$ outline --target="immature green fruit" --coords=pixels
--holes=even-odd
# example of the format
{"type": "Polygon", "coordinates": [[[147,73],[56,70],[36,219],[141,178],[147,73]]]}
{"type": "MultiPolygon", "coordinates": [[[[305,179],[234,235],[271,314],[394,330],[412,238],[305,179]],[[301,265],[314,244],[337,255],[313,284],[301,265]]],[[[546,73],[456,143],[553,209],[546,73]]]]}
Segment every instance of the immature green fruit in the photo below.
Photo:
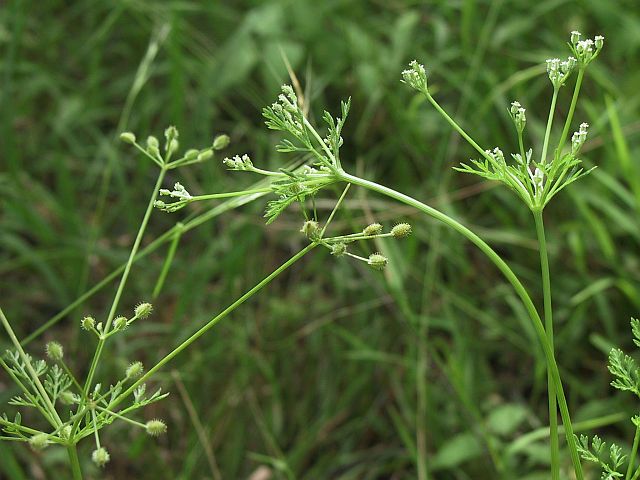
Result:
{"type": "Polygon", "coordinates": [[[402,238],[406,237],[410,235],[412,231],[412,228],[410,224],[406,223],[401,223],[394,226],[391,231],[392,236],[396,238],[402,238]]]}
{"type": "Polygon", "coordinates": [[[61,344],[55,341],[51,341],[46,344],[45,349],[46,355],[52,360],[57,361],[61,361],[64,356],[64,352],[63,348],[61,344]]]}
{"type": "Polygon", "coordinates": [[[221,150],[225,148],[229,145],[230,141],[230,137],[227,135],[222,134],[224,135],[219,135],[215,138],[212,146],[214,150],[221,150]]]}
{"type": "Polygon", "coordinates": [[[104,447],[100,447],[92,452],[92,460],[96,465],[100,467],[104,467],[110,460],[110,456],[108,452],[104,447]]]}
{"type": "Polygon", "coordinates": [[[48,438],[47,434],[43,433],[38,433],[29,438],[29,443],[31,447],[35,450],[41,450],[47,447],[49,442],[48,443],[48,438]]]}
{"type": "Polygon", "coordinates": [[[153,419],[146,423],[146,430],[149,435],[156,437],[166,433],[167,429],[166,424],[161,420],[157,419],[153,419]]]}
{"type": "Polygon", "coordinates": [[[76,395],[71,392],[67,390],[65,390],[59,394],[58,398],[60,402],[66,405],[71,405],[76,403],[77,399],[76,395]]]}
{"type": "Polygon", "coordinates": [[[341,242],[339,243],[333,244],[331,248],[331,254],[337,257],[340,257],[346,254],[347,248],[345,243],[341,242]]]}
{"type": "Polygon", "coordinates": [[[126,329],[128,325],[128,321],[126,317],[120,316],[115,319],[113,324],[115,330],[122,330],[126,329]]]}
{"type": "Polygon", "coordinates": [[[145,318],[149,316],[152,312],[153,311],[153,307],[150,303],[144,302],[136,306],[135,311],[135,315],[139,318],[145,318]]]}
{"type": "Polygon", "coordinates": [[[189,160],[193,160],[197,158],[199,154],[199,151],[196,149],[190,149],[186,151],[184,155],[185,159],[189,160]]]}
{"type": "Polygon", "coordinates": [[[136,140],[136,136],[131,132],[124,132],[120,134],[120,140],[126,143],[130,144],[134,144],[136,140]]]}
{"type": "Polygon", "coordinates": [[[387,265],[388,261],[388,259],[384,256],[379,253],[374,253],[369,256],[368,260],[368,264],[375,269],[380,270],[381,270],[387,265]]]}
{"type": "Polygon", "coordinates": [[[382,225],[378,223],[373,223],[364,228],[363,233],[366,236],[370,236],[377,235],[381,233],[383,229],[382,225]]]}
{"type": "Polygon", "coordinates": [[[138,361],[136,361],[129,365],[126,370],[125,374],[127,379],[136,378],[143,374],[144,368],[142,362],[138,361]]]}
{"type": "Polygon", "coordinates": [[[95,320],[94,318],[90,316],[85,316],[81,321],[81,327],[85,330],[89,331],[95,328],[95,320]]]}

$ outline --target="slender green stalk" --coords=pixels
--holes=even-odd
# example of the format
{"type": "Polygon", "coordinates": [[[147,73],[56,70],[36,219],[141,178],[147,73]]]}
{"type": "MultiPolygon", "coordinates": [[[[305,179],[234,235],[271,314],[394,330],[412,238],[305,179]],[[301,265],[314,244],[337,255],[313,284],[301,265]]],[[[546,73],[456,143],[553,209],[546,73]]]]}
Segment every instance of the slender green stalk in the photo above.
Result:
{"type": "MultiPolygon", "coordinates": [[[[149,202],[125,267],[105,324],[103,332],[108,334],[116,312],[129,275],[132,264],[138,250],[152,211],[154,207],[154,203],[157,197],[159,189],[166,173],[166,168],[161,168],[149,202]]],[[[103,350],[106,339],[101,338],[98,343],[87,377],[84,388],[86,394],[91,386],[95,372],[103,350]]]]}
{"type": "MultiPolygon", "coordinates": [[[[535,210],[533,213],[535,221],[537,237],[538,239],[544,301],[544,316],[545,328],[549,345],[554,353],[554,336],[550,276],[548,256],[542,210],[535,210]]],[[[550,445],[552,477],[553,480],[559,480],[560,476],[560,467],[557,412],[557,400],[552,377],[549,371],[547,375],[548,384],[549,423],[550,427],[550,445]]]]}
{"type": "Polygon", "coordinates": [[[272,191],[272,187],[263,187],[265,188],[260,188],[242,191],[228,192],[200,195],[191,197],[190,201],[198,201],[216,199],[228,198],[249,195],[257,193],[267,193],[272,191]]]}
{"type": "Polygon", "coordinates": [[[321,231],[320,235],[321,239],[325,233],[327,228],[332,221],[335,214],[340,207],[346,196],[350,188],[350,184],[347,184],[342,193],[331,212],[324,226],[321,231]]]}
{"type": "Polygon", "coordinates": [[[77,451],[77,445],[67,445],[67,451],[72,472],[73,480],[82,480],[83,477],[77,451]]]}
{"type": "Polygon", "coordinates": [[[428,92],[423,92],[428,100],[433,106],[445,119],[466,141],[471,145],[484,157],[487,155],[485,150],[476,143],[449,115],[437,102],[428,92]]]}
{"type": "Polygon", "coordinates": [[[635,459],[637,454],[638,448],[640,441],[640,422],[636,427],[633,444],[631,452],[629,458],[629,462],[625,477],[625,480],[630,480],[632,475],[633,469],[635,463],[635,459]]]}
{"type": "Polygon", "coordinates": [[[540,159],[540,163],[543,164],[546,162],[546,159],[549,141],[555,111],[559,89],[560,88],[554,88],[553,94],[548,117],[545,133],[541,155],[540,159]]]}
{"type": "Polygon", "coordinates": [[[184,224],[179,221],[176,225],[176,231],[172,239],[161,271],[156,282],[152,295],[154,299],[158,297],[163,287],[170,268],[172,263],[181,237],[184,230],[184,224]]]}
{"type": "Polygon", "coordinates": [[[132,393],[138,386],[146,381],[166,364],[178,355],[209,330],[238,307],[268,284],[287,269],[316,247],[316,243],[311,243],[298,252],[252,288],[190,336],[152,367],[126,390],[119,395],[109,406],[112,409],[132,393]]]}
{"type": "Polygon", "coordinates": [[[541,319],[528,293],[522,284],[510,268],[494,250],[483,240],[479,236],[457,221],[436,209],[425,204],[411,197],[379,184],[354,176],[342,171],[338,173],[338,177],[342,180],[368,189],[397,200],[415,208],[428,215],[444,223],[461,234],[477,246],[498,268],[512,285],[522,302],[529,315],[545,356],[547,367],[551,374],[555,389],[565,430],[566,441],[569,448],[574,469],[577,480],[584,480],[584,477],[575,440],[569,411],[557,364],[554,355],[553,350],[550,345],[541,319]]]}
{"type": "Polygon", "coordinates": [[[562,149],[567,139],[577,103],[585,71],[584,67],[581,67],[578,71],[576,82],[574,89],[570,106],[567,116],[555,155],[557,157],[559,157],[562,149]]]}
{"type": "Polygon", "coordinates": [[[53,421],[52,423],[57,427],[63,423],[46,391],[33,367],[29,358],[22,347],[2,309],[0,307],[0,320],[10,339],[25,364],[25,366],[47,410],[53,421]]]}

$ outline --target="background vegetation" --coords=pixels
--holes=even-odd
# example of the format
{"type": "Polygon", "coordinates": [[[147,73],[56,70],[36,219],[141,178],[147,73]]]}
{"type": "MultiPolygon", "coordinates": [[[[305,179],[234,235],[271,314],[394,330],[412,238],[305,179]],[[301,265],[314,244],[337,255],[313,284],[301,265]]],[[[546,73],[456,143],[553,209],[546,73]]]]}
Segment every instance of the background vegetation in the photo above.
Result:
{"type": "MultiPolygon", "coordinates": [[[[570,30],[606,36],[604,51],[589,71],[577,120],[592,125],[584,162],[600,168],[557,198],[546,211],[553,280],[558,358],[574,416],[580,427],[631,443],[628,419],[639,407],[610,388],[605,356],[612,344],[630,348],[629,317],[640,313],[640,177],[637,172],[640,149],[640,11],[635,1],[489,0],[430,1],[166,1],[21,1],[0,4],[0,297],[4,311],[24,337],[125,261],[153,182],[153,167],[116,140],[121,130],[160,135],[167,124],[178,126],[184,147],[205,145],[219,132],[233,138],[225,154],[249,153],[257,164],[280,165],[285,160],[272,149],[279,135],[264,128],[260,112],[289,80],[285,57],[303,85],[312,118],[352,95],[352,111],[345,130],[344,160],[351,169],[432,203],[470,224],[516,266],[516,272],[535,289],[539,273],[534,228],[525,206],[506,190],[453,172],[450,167],[473,155],[438,115],[399,81],[401,69],[414,57],[427,65],[433,94],[484,145],[516,149],[507,107],[516,98],[526,107],[531,140],[541,143],[551,90],[543,68],[545,58],[565,55],[570,30]]],[[[104,436],[112,457],[106,478],[332,478],[347,479],[416,478],[421,464],[433,479],[494,479],[496,461],[504,463],[516,478],[545,479],[548,471],[546,380],[543,357],[522,307],[498,273],[471,245],[405,207],[356,191],[336,225],[357,230],[371,222],[411,221],[416,234],[402,244],[384,244],[393,266],[381,274],[318,250],[221,324],[155,379],[173,393],[147,413],[167,418],[170,434],[157,441],[114,425],[104,436]]],[[[138,358],[149,364],[302,246],[297,215],[263,227],[261,200],[211,220],[182,237],[164,292],[155,300],[156,314],[106,356],[103,373],[138,358]]],[[[86,368],[92,348],[78,329],[82,315],[105,316],[113,284],[70,313],[29,347],[36,354],[48,338],[61,340],[78,371],[86,368]]],[[[0,445],[0,478],[59,478],[66,452],[51,447],[38,455],[12,444],[0,445]]],[[[246,176],[228,174],[218,160],[181,171],[181,180],[198,192],[227,191],[250,183],[246,176]]],[[[166,254],[165,246],[135,265],[122,310],[150,297],[166,254]]],[[[153,213],[145,245],[190,212],[153,213]]],[[[15,394],[6,377],[0,378],[0,405],[15,394]]]]}

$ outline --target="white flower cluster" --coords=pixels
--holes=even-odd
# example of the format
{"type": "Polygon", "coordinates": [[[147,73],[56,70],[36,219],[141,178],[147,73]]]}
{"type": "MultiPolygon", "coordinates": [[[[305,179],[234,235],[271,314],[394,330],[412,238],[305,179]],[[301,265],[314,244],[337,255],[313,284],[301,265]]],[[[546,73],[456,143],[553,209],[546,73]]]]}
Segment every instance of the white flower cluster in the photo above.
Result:
{"type": "Polygon", "coordinates": [[[586,123],[580,123],[579,130],[573,133],[571,141],[572,147],[572,154],[575,156],[579,151],[586,140],[588,132],[589,125],[586,123]]]}
{"type": "Polygon", "coordinates": [[[577,64],[576,58],[570,56],[564,62],[557,58],[549,59],[546,60],[547,68],[547,73],[551,82],[555,89],[560,88],[566,81],[577,64]]]}
{"type": "Polygon", "coordinates": [[[241,156],[236,154],[233,158],[226,157],[222,162],[231,170],[249,170],[253,169],[253,164],[248,155],[245,154],[241,156]]]}
{"type": "Polygon", "coordinates": [[[522,107],[520,103],[516,101],[511,102],[510,115],[518,131],[522,133],[525,127],[526,123],[526,110],[522,107]]]}
{"type": "Polygon", "coordinates": [[[577,31],[573,31],[571,34],[571,46],[574,53],[580,66],[586,66],[594,59],[595,59],[602,49],[604,42],[604,37],[600,35],[594,37],[594,39],[589,39],[581,40],[581,33],[577,31]]]}
{"type": "Polygon", "coordinates": [[[409,63],[409,68],[402,72],[403,81],[413,88],[423,93],[427,93],[427,79],[425,67],[421,64],[414,60],[409,63]]]}

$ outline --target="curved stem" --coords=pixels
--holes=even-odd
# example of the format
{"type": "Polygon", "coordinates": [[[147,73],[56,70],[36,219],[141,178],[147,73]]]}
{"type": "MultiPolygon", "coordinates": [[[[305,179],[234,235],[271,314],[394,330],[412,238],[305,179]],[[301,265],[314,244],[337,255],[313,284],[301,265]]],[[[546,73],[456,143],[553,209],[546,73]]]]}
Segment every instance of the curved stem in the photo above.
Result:
{"type": "Polygon", "coordinates": [[[553,381],[565,430],[566,441],[569,448],[575,473],[576,480],[584,480],[584,477],[576,444],[567,403],[558,368],[541,319],[530,297],[522,284],[510,268],[490,246],[476,234],[454,219],[436,209],[409,196],[382,185],[349,174],[345,172],[338,172],[338,178],[342,180],[368,189],[397,200],[415,208],[428,215],[444,223],[455,230],[477,246],[498,268],[511,284],[521,300],[531,319],[534,328],[544,353],[547,366],[553,381]]]}
{"type": "MultiPolygon", "coordinates": [[[[550,347],[554,352],[554,339],[551,292],[549,264],[542,210],[535,210],[533,213],[535,221],[537,237],[539,244],[539,250],[544,301],[544,320],[547,337],[550,347]]],[[[547,373],[548,385],[549,421],[550,429],[550,445],[552,476],[552,480],[559,480],[560,476],[559,444],[558,437],[557,402],[553,381],[549,372],[547,373]]]]}

